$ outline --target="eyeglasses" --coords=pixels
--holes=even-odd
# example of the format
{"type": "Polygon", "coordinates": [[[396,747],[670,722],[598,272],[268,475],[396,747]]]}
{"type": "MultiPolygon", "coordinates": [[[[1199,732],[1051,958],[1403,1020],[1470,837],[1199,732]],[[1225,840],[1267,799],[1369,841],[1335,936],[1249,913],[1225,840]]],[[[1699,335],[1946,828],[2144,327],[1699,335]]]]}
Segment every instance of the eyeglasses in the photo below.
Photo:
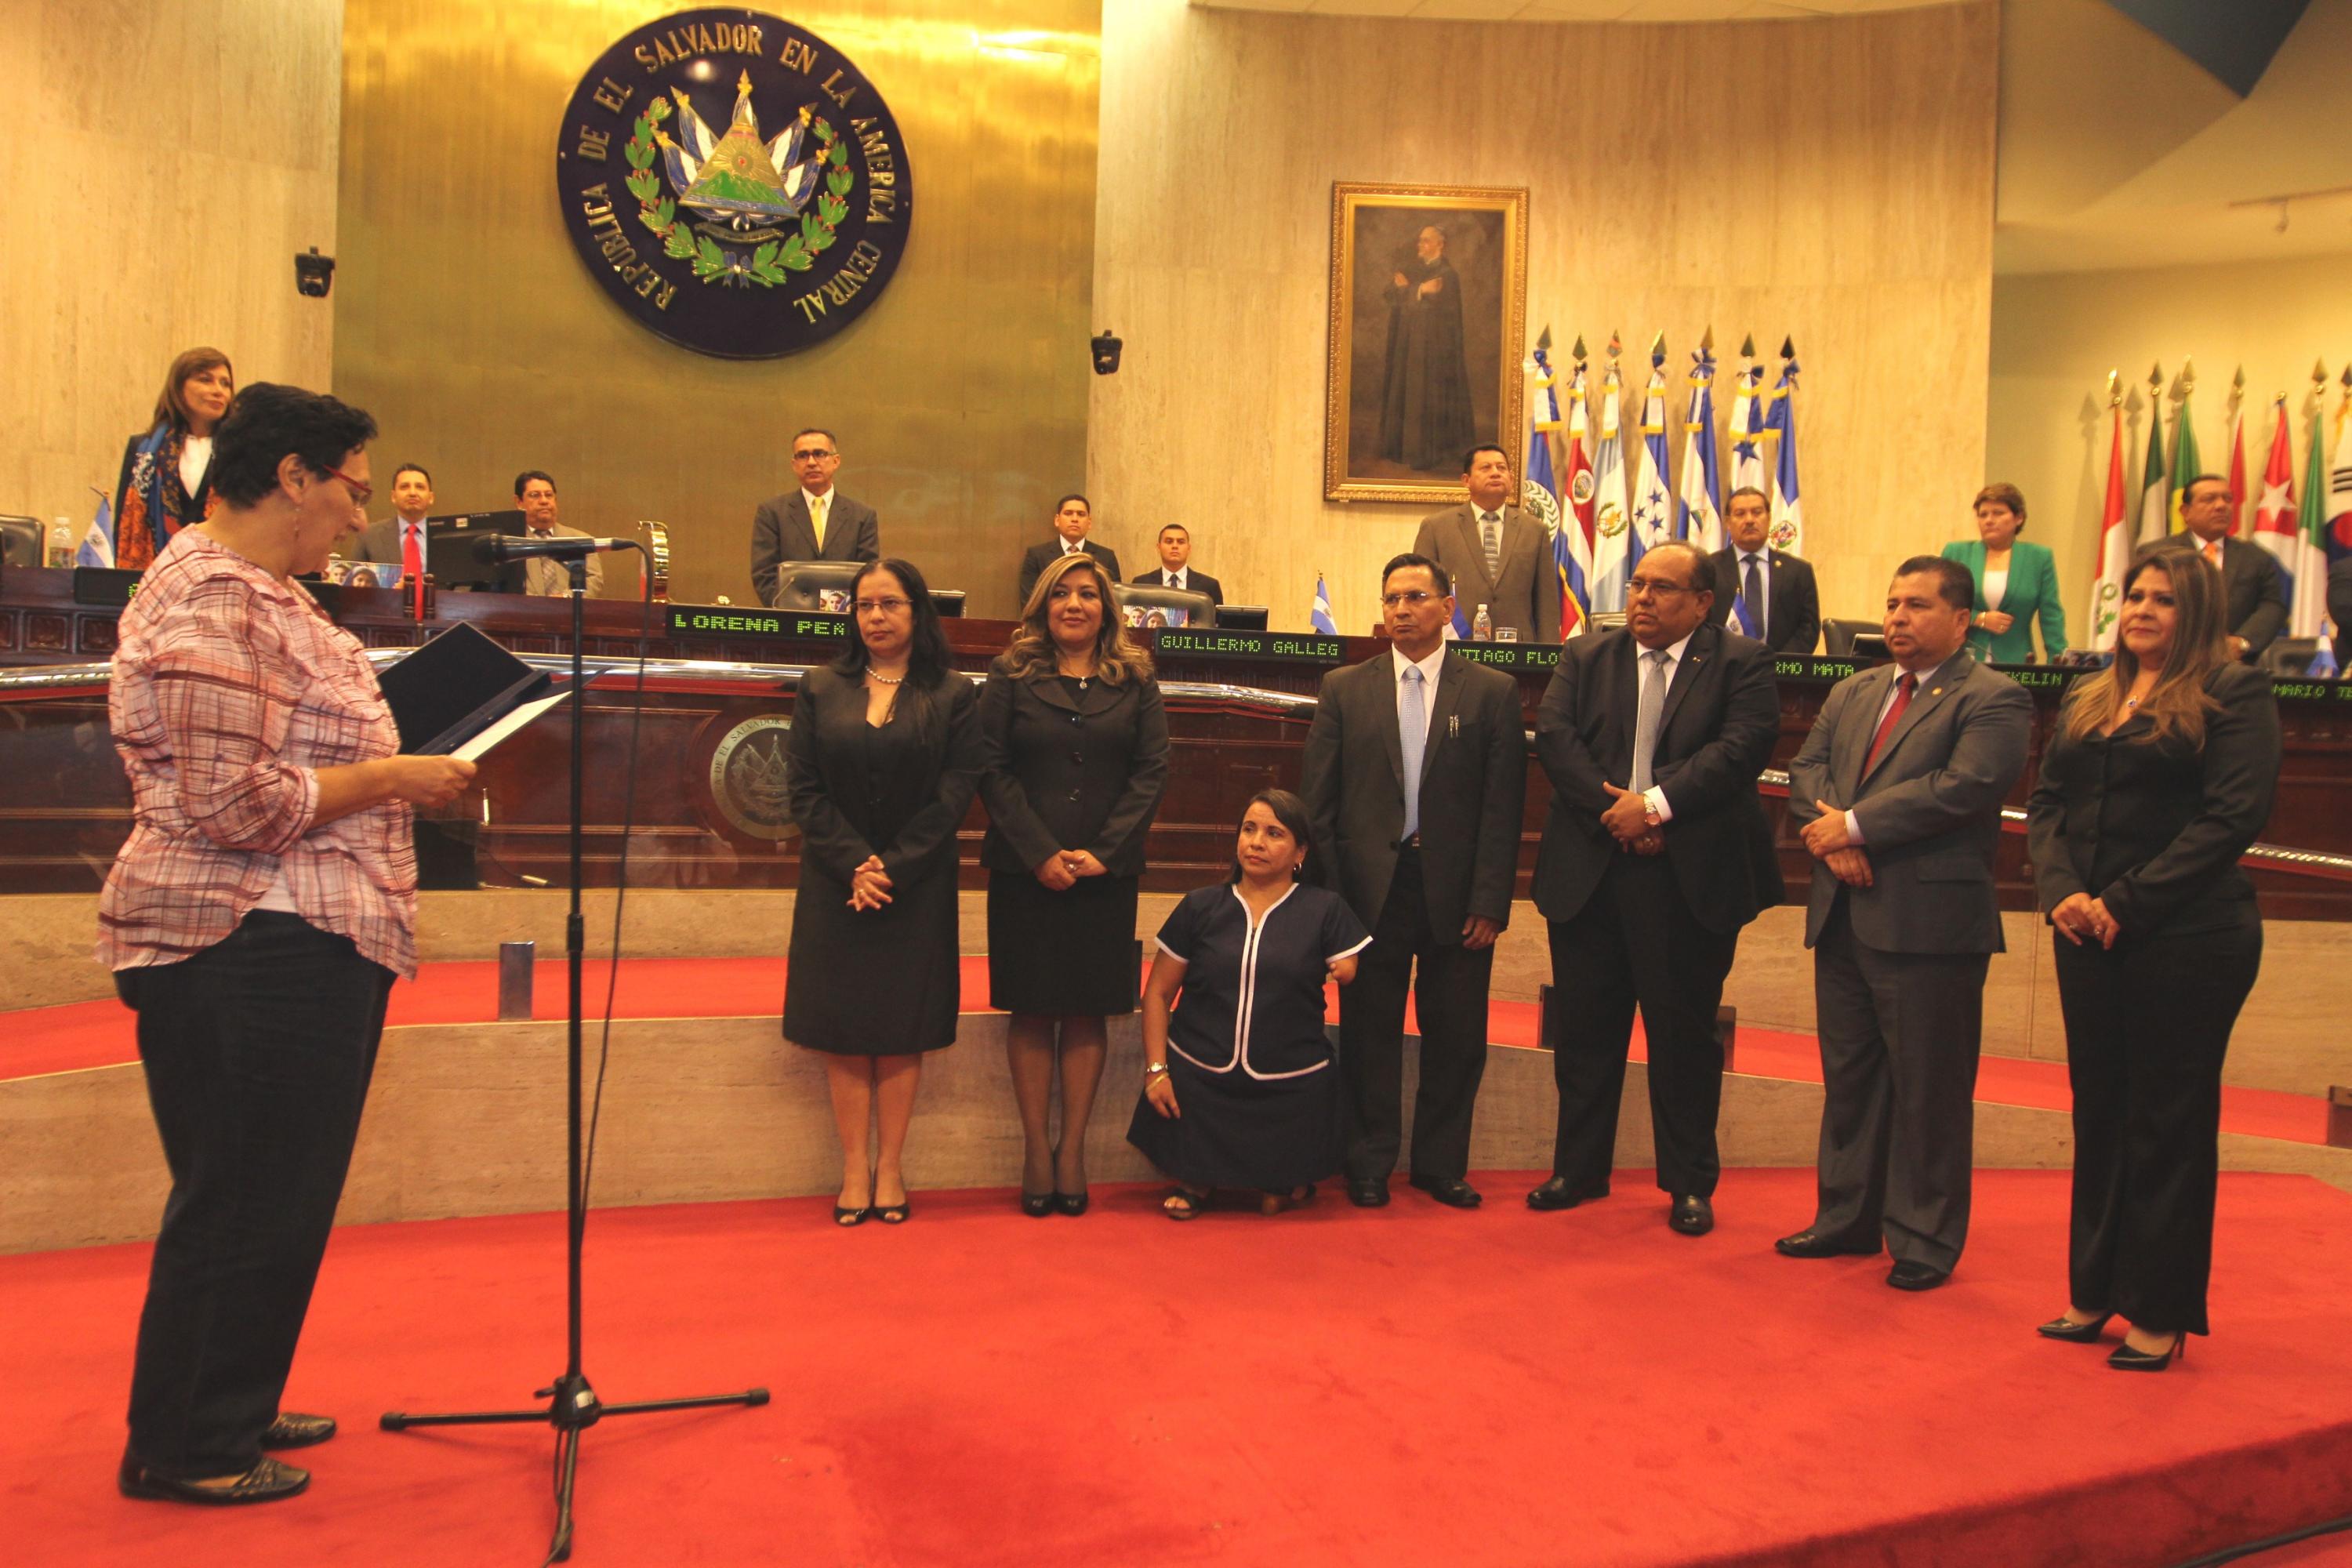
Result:
{"type": "Polygon", "coordinates": [[[829,450],[814,449],[795,450],[792,455],[793,460],[797,462],[816,461],[833,458],[836,454],[829,450]]]}
{"type": "Polygon", "coordinates": [[[855,602],[854,609],[860,615],[877,613],[894,615],[911,608],[911,601],[903,597],[891,596],[877,599],[859,599],[855,602]]]}
{"type": "Polygon", "coordinates": [[[330,468],[324,471],[328,476],[341,481],[350,489],[356,505],[364,507],[373,496],[373,488],[343,473],[339,468],[330,468]]]}
{"type": "Polygon", "coordinates": [[[1670,597],[1697,591],[1694,586],[1660,581],[1644,577],[1636,577],[1628,581],[1627,595],[1641,595],[1660,597],[1670,597]]]}
{"type": "Polygon", "coordinates": [[[1430,592],[1415,590],[1383,594],[1381,602],[1384,608],[1392,609],[1406,605],[1417,606],[1437,597],[1430,592]]]}

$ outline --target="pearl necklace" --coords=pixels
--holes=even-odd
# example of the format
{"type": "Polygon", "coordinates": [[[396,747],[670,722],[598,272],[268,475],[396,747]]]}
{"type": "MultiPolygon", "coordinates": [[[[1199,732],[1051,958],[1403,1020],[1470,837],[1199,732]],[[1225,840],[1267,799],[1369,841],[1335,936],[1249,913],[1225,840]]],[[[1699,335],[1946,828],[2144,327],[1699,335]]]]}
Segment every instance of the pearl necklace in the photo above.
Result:
{"type": "Polygon", "coordinates": [[[877,683],[893,687],[900,685],[905,679],[904,675],[896,678],[884,676],[870,667],[866,672],[868,678],[877,683]]]}

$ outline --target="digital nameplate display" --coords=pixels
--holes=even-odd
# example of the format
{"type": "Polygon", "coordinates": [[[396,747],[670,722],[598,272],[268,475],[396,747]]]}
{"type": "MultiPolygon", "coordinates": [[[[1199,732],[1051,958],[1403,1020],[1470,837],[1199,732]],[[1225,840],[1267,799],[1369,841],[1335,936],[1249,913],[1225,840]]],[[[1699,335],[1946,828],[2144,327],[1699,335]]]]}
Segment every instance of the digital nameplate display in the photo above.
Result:
{"type": "Polygon", "coordinates": [[[843,614],[811,611],[776,610],[672,604],[667,606],[667,630],[672,637],[707,637],[773,641],[845,640],[850,634],[849,617],[843,614]]]}

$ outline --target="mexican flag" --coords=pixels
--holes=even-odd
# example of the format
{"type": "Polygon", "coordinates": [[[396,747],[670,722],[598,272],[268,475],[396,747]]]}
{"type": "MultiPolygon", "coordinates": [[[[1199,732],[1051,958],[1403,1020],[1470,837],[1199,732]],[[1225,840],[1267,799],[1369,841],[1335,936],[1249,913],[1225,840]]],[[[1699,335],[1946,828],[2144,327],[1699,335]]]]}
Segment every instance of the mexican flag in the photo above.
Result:
{"type": "Polygon", "coordinates": [[[2143,469],[2136,543],[2143,545],[2161,540],[2173,531],[2160,404],[2150,397],[2148,441],[2143,469]]]}

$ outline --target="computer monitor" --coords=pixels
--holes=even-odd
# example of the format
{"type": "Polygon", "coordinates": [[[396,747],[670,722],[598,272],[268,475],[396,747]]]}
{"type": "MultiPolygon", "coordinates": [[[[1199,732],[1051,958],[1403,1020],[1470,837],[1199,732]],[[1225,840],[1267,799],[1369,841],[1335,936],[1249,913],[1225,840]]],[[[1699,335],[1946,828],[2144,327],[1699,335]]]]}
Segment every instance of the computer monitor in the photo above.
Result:
{"type": "Polygon", "coordinates": [[[1853,635],[1849,656],[1858,661],[1881,661],[1889,658],[1891,655],[1886,638],[1883,633],[1864,632],[1853,635]]]}
{"type": "Polygon", "coordinates": [[[1220,629],[1263,631],[1267,629],[1269,614],[1267,606],[1228,604],[1216,606],[1215,624],[1220,629]]]}
{"type": "Polygon", "coordinates": [[[866,568],[864,561],[781,562],[778,567],[780,588],[774,608],[793,610],[848,614],[856,580],[866,568]]]}
{"type": "Polygon", "coordinates": [[[44,527],[35,517],[0,516],[0,565],[9,569],[35,568],[43,565],[44,527]]]}
{"type": "Polygon", "coordinates": [[[966,592],[962,590],[933,589],[930,595],[938,614],[944,618],[961,617],[965,615],[966,592]]]}
{"type": "Polygon", "coordinates": [[[1128,625],[1144,629],[1185,626],[1208,626],[1215,623],[1215,605],[1205,594],[1157,586],[1117,584],[1113,588],[1113,597],[1128,625]]]}
{"type": "Polygon", "coordinates": [[[524,515],[519,509],[426,518],[426,568],[439,588],[520,594],[525,590],[525,563],[519,561],[498,563],[480,562],[473,552],[478,540],[499,534],[520,535],[525,531],[524,515]]]}

